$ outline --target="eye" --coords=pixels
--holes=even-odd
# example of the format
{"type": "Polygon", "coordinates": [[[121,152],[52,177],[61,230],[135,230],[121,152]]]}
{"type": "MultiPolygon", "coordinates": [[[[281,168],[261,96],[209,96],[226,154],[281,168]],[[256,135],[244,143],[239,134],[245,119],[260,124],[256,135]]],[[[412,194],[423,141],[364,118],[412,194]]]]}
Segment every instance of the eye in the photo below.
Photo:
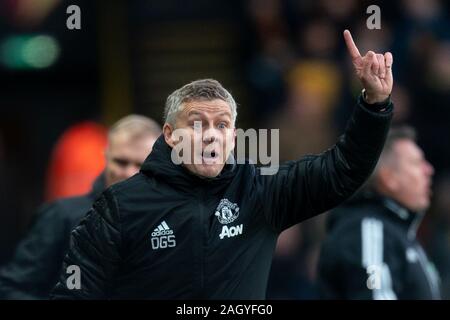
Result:
{"type": "Polygon", "coordinates": [[[223,122],[220,122],[218,125],[219,130],[220,129],[224,129],[227,128],[227,123],[223,122]]]}
{"type": "Polygon", "coordinates": [[[128,166],[130,162],[128,160],[119,158],[113,158],[113,162],[115,162],[118,166],[123,167],[124,167],[128,166]]]}

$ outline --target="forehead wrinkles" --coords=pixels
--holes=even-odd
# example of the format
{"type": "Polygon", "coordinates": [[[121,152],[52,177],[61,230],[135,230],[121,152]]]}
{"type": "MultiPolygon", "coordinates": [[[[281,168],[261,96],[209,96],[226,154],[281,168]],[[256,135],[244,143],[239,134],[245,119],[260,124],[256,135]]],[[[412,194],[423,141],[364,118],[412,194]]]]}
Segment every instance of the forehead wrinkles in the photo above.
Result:
{"type": "Polygon", "coordinates": [[[194,111],[213,113],[220,113],[224,112],[225,113],[231,117],[231,109],[225,101],[219,100],[215,100],[211,101],[196,101],[188,102],[183,104],[184,106],[182,110],[182,112],[188,115],[189,115],[190,112],[196,112],[194,111]]]}

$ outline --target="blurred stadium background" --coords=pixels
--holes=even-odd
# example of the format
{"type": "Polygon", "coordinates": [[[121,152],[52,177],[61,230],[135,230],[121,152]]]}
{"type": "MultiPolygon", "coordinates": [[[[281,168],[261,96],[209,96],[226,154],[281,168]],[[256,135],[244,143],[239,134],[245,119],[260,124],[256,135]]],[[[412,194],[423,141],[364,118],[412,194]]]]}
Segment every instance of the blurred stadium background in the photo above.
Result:
{"type": "MultiPolygon", "coordinates": [[[[150,116],[161,122],[164,100],[171,91],[191,80],[207,77],[215,78],[229,88],[240,105],[238,126],[242,128],[280,128],[280,160],[286,160],[321,151],[330,146],[343,129],[360,89],[353,76],[341,33],[346,27],[351,30],[362,53],[368,50],[394,52],[394,98],[396,105],[395,123],[411,123],[419,132],[419,143],[436,170],[433,203],[420,230],[420,238],[439,270],[444,283],[444,296],[449,299],[450,249],[450,35],[450,2],[441,0],[369,1],[345,0],[213,0],[126,0],[107,1],[81,0],[0,0],[0,265],[6,261],[27,229],[39,204],[62,196],[85,193],[103,165],[103,150],[105,143],[105,128],[121,117],[132,112],[150,116]],[[81,8],[81,30],[66,29],[67,7],[73,3],[81,8]],[[381,7],[381,30],[368,30],[366,8],[373,3],[381,7]]],[[[269,284],[268,298],[311,299],[317,297],[314,285],[319,247],[324,235],[325,214],[286,231],[280,238],[269,284]]]]}

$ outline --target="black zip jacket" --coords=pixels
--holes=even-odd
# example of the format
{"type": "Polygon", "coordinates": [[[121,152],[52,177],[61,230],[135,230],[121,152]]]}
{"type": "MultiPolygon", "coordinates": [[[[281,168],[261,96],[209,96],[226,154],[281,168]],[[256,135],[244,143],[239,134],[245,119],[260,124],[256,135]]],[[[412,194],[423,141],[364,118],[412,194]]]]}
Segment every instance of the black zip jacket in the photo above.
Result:
{"type": "Polygon", "coordinates": [[[62,262],[69,247],[69,243],[71,230],[77,226],[82,218],[93,204],[95,198],[99,196],[104,189],[104,179],[101,175],[96,180],[90,193],[83,196],[64,198],[44,205],[40,207],[26,235],[19,243],[11,260],[0,269],[0,299],[49,299],[49,294],[57,282],[62,262]]]}
{"type": "Polygon", "coordinates": [[[276,175],[262,175],[254,165],[226,165],[219,177],[209,179],[193,176],[182,166],[173,164],[170,157],[171,149],[160,136],[138,174],[107,189],[72,234],[70,250],[64,261],[61,277],[53,293],[56,299],[78,298],[90,299],[264,299],[273,253],[278,235],[284,229],[336,206],[356,191],[371,173],[383,147],[392,114],[392,104],[383,112],[372,112],[367,109],[360,98],[345,133],[333,148],[317,156],[310,156],[281,165],[276,175]],[[81,289],[68,289],[66,268],[71,265],[79,266],[81,274],[81,289]]]}
{"type": "Polygon", "coordinates": [[[364,192],[331,213],[327,222],[328,235],[323,244],[319,260],[318,285],[322,299],[361,299],[370,300],[439,299],[440,295],[438,274],[426,255],[416,238],[416,232],[423,215],[409,211],[393,200],[379,196],[373,193],[364,192]]]}

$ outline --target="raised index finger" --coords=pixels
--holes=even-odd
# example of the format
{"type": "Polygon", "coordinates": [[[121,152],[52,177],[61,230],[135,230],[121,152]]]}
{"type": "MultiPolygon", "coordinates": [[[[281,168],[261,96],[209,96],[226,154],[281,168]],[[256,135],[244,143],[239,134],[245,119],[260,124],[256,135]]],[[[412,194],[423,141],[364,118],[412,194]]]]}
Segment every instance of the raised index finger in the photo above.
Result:
{"type": "Polygon", "coordinates": [[[344,32],[344,36],[348,51],[350,55],[353,60],[360,58],[361,58],[361,55],[353,40],[352,36],[349,30],[345,30],[344,32]]]}

